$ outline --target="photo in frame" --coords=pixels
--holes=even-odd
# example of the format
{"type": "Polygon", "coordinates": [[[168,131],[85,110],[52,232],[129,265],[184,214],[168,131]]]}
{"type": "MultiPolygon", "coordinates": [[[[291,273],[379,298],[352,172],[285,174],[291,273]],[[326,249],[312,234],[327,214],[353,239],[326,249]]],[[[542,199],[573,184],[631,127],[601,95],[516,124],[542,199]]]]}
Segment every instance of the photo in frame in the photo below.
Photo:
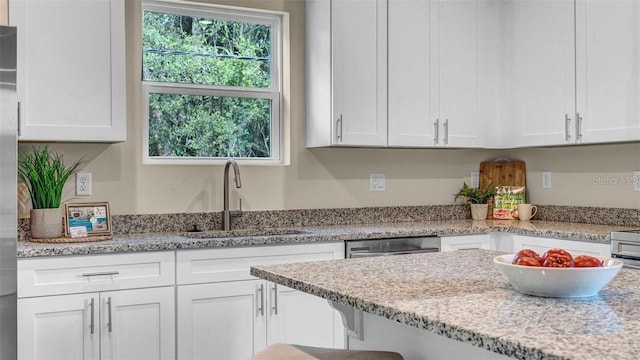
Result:
{"type": "Polygon", "coordinates": [[[111,225],[109,203],[107,202],[98,202],[94,203],[69,203],[64,205],[65,231],[65,236],[70,237],[70,227],[85,227],[88,235],[105,235],[111,233],[111,225]]]}

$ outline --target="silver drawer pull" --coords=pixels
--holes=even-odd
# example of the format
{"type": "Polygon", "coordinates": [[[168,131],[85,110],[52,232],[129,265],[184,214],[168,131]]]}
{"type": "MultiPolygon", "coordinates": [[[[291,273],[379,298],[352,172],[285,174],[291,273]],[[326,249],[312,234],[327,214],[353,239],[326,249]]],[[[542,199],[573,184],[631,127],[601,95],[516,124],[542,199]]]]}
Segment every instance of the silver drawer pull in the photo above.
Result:
{"type": "Polygon", "coordinates": [[[94,298],[91,298],[90,305],[90,333],[93,334],[94,334],[94,298]]]}
{"type": "Polygon", "coordinates": [[[107,303],[108,307],[108,325],[107,323],[108,328],[108,332],[112,333],[112,304],[111,297],[108,297],[107,303]]]}
{"type": "Polygon", "coordinates": [[[118,275],[119,273],[119,271],[106,271],[108,272],[103,272],[87,273],[83,273],[82,276],[84,277],[103,276],[118,275]]]}

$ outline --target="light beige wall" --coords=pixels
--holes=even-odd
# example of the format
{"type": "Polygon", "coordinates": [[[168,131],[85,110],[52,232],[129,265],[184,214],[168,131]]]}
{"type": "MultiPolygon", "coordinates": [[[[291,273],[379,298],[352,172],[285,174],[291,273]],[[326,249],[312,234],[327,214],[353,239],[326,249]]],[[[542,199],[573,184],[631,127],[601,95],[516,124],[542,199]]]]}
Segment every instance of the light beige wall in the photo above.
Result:
{"type": "Polygon", "coordinates": [[[0,0],[0,25],[8,25],[8,0],[0,0]]]}
{"type": "MultiPolygon", "coordinates": [[[[530,201],[539,204],[573,205],[636,208],[640,207],[640,192],[634,192],[631,185],[593,185],[593,176],[613,177],[630,176],[633,170],[640,170],[640,144],[609,145],[563,148],[508,150],[352,149],[306,149],[304,145],[305,118],[304,93],[304,3],[300,0],[218,0],[217,3],[261,7],[290,13],[291,37],[291,165],[272,167],[245,166],[241,168],[242,188],[232,194],[231,204],[234,208],[239,197],[243,198],[243,209],[249,210],[446,204],[453,203],[453,195],[464,181],[469,181],[470,172],[478,169],[480,162],[505,157],[527,161],[530,201]],[[384,172],[387,178],[387,192],[369,192],[369,172],[384,172]],[[540,176],[542,170],[552,170],[552,190],[541,190],[540,176]]],[[[54,148],[65,154],[69,161],[82,157],[88,160],[84,169],[93,174],[93,196],[71,199],[75,201],[110,201],[113,214],[132,214],[217,211],[222,209],[222,166],[175,166],[141,165],[141,134],[142,108],[140,84],[140,0],[127,0],[127,100],[128,142],[116,144],[54,144],[54,148]]],[[[73,197],[70,186],[66,198],[73,197]]]]}

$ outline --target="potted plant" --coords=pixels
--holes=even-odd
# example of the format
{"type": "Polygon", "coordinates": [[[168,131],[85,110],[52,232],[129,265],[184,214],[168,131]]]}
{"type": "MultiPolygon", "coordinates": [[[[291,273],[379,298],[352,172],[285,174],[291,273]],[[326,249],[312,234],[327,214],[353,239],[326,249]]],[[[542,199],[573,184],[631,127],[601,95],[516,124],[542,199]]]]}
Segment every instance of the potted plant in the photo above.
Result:
{"type": "Polygon", "coordinates": [[[20,153],[18,160],[18,176],[20,180],[26,187],[30,196],[33,209],[30,214],[31,222],[31,238],[57,238],[62,236],[63,230],[63,220],[60,209],[63,188],[70,176],[76,172],[81,162],[81,159],[68,166],[64,164],[62,155],[50,151],[48,147],[34,148],[31,153],[20,153]]]}
{"type": "Polygon", "coordinates": [[[474,188],[467,186],[466,181],[455,196],[456,200],[461,197],[465,198],[468,203],[470,203],[471,211],[473,220],[482,220],[487,218],[488,208],[488,202],[497,192],[497,187],[490,182],[485,188],[474,188]]]}

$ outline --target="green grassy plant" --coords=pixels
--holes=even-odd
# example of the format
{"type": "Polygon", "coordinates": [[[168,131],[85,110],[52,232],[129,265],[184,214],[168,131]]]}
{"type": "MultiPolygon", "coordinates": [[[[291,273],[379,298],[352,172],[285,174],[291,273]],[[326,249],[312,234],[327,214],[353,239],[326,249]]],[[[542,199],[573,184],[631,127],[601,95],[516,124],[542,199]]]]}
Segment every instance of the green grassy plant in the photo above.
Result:
{"type": "Polygon", "coordinates": [[[18,176],[21,182],[25,184],[28,190],[32,203],[33,209],[37,209],[56,208],[60,207],[63,188],[69,177],[77,171],[82,160],[78,160],[69,166],[65,166],[63,160],[63,156],[49,150],[47,146],[38,148],[34,147],[33,152],[20,154],[18,160],[18,176]]]}
{"type": "Polygon", "coordinates": [[[497,187],[490,183],[484,188],[473,188],[469,186],[465,183],[463,183],[463,186],[455,196],[455,201],[460,197],[465,198],[469,202],[475,204],[486,204],[490,198],[496,195],[497,191],[497,187]]]}

